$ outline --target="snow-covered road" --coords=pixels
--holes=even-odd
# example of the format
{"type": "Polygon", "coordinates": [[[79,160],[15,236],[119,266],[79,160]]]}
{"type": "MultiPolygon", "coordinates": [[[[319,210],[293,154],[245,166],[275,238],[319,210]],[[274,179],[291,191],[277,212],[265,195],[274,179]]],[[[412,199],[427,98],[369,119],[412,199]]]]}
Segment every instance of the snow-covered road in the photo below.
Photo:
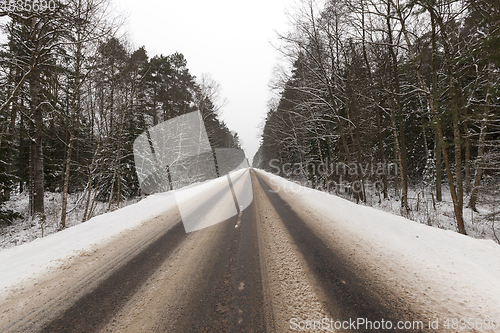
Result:
{"type": "Polygon", "coordinates": [[[36,331],[189,332],[319,331],[498,332],[500,327],[500,246],[491,241],[479,240],[426,226],[297,185],[265,172],[245,169],[231,176],[235,194],[228,193],[224,177],[189,189],[182,193],[154,195],[134,205],[25,245],[0,251],[0,332],[36,331]],[[235,216],[231,204],[235,198],[250,205],[235,216]],[[251,178],[253,199],[247,193],[251,178]],[[186,227],[185,219],[197,222],[186,227]],[[191,227],[197,231],[185,233],[191,227]]]}

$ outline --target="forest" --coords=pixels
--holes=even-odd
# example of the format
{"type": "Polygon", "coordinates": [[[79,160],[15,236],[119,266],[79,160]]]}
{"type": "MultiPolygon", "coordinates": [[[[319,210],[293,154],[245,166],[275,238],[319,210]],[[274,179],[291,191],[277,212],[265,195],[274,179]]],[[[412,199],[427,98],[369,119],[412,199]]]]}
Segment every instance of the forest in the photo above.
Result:
{"type": "Polygon", "coordinates": [[[109,209],[120,207],[121,201],[141,195],[134,164],[133,143],[137,136],[149,128],[169,119],[194,111],[201,112],[212,148],[227,148],[240,147],[237,134],[231,133],[219,116],[220,105],[218,84],[208,75],[197,78],[190,73],[184,56],[180,53],[149,57],[145,46],[135,49],[120,34],[121,20],[111,16],[109,0],[50,1],[51,6],[33,8],[30,1],[23,2],[21,7],[3,5],[0,9],[2,42],[0,50],[0,224],[10,224],[20,213],[2,207],[15,194],[25,194],[29,196],[27,215],[21,218],[44,221],[47,204],[44,199],[46,193],[59,193],[61,211],[56,222],[58,230],[66,228],[69,194],[78,192],[83,212],[82,222],[92,217],[97,203],[105,203],[109,209]]]}
{"type": "Polygon", "coordinates": [[[254,158],[254,166],[290,178],[314,188],[338,194],[362,204],[379,203],[392,199],[398,202],[400,215],[408,217],[414,216],[424,194],[434,210],[448,200],[456,232],[467,234],[475,214],[488,221],[494,236],[499,243],[500,228],[494,225],[499,216],[500,154],[500,2],[485,0],[329,0],[321,3],[310,0],[303,0],[289,13],[290,30],[280,35],[280,50],[287,64],[277,71],[272,85],[280,94],[270,102],[259,150],[254,158]]]}

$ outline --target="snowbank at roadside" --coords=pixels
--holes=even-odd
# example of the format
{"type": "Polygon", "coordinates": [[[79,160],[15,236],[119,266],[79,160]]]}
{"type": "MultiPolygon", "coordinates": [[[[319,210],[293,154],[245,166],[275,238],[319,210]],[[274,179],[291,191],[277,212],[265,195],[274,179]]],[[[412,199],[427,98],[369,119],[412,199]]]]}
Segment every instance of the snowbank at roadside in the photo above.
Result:
{"type": "Polygon", "coordinates": [[[176,203],[173,193],[169,192],[150,196],[135,204],[128,206],[116,211],[97,216],[86,222],[50,235],[19,246],[6,249],[0,251],[0,295],[9,287],[20,281],[34,276],[56,266],[68,258],[82,251],[90,249],[96,245],[110,240],[121,232],[135,228],[145,221],[173,208],[176,203]]]}
{"type": "MultiPolygon", "coordinates": [[[[45,221],[42,222],[39,218],[29,216],[29,196],[26,191],[22,193],[13,193],[10,200],[4,203],[4,207],[22,215],[22,219],[15,219],[11,225],[6,225],[0,226],[0,251],[9,248],[31,242],[39,238],[43,238],[53,233],[57,233],[60,225],[62,206],[62,193],[52,192],[45,192],[44,196],[45,208],[45,221]]],[[[80,192],[68,193],[68,206],[66,220],[66,229],[81,224],[86,208],[86,193],[80,192]]],[[[94,217],[117,210],[118,208],[116,203],[112,203],[111,208],[108,202],[100,201],[96,201],[92,210],[91,216],[94,217]]],[[[137,202],[144,198],[137,197],[126,199],[121,201],[120,206],[122,208],[137,202]]]]}
{"type": "MultiPolygon", "coordinates": [[[[123,232],[139,227],[142,223],[160,215],[176,207],[181,208],[188,206],[195,206],[222,188],[227,184],[227,177],[223,177],[189,185],[178,190],[152,195],[136,203],[115,211],[97,216],[85,222],[63,230],[18,246],[6,249],[0,250],[0,295],[9,290],[16,284],[29,278],[33,278],[59,265],[74,256],[104,244],[123,232]]],[[[248,168],[231,173],[232,179],[241,176],[248,168]]]]}
{"type": "Polygon", "coordinates": [[[402,217],[369,207],[359,205],[334,195],[300,186],[273,174],[258,170],[258,172],[268,177],[273,189],[281,195],[289,202],[301,205],[309,216],[316,216],[315,230],[338,243],[348,252],[364,262],[374,276],[391,284],[406,293],[423,307],[428,307],[430,312],[467,315],[473,318],[484,318],[489,317],[500,321],[500,246],[493,241],[477,239],[462,235],[452,231],[439,229],[408,220],[402,217]]]}

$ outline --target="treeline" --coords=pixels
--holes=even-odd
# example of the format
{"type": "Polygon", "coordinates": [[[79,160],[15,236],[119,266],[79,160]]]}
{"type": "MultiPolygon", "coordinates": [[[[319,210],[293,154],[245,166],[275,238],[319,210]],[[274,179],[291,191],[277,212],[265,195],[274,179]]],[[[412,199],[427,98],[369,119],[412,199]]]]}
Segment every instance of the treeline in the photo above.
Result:
{"type": "MultiPolygon", "coordinates": [[[[1,13],[2,21],[1,28],[6,41],[0,48],[0,204],[10,199],[12,191],[29,192],[30,215],[44,218],[44,191],[62,192],[62,209],[60,227],[65,228],[68,193],[80,191],[85,193],[85,206],[84,221],[91,217],[97,200],[120,204],[121,200],[141,194],[134,166],[133,143],[136,137],[148,128],[168,119],[197,110],[201,111],[212,147],[238,147],[238,140],[218,118],[217,84],[207,76],[198,81],[188,70],[186,59],[179,53],[149,57],[144,47],[133,50],[122,40],[116,37],[117,23],[109,18],[107,0],[57,1],[56,10],[34,11],[20,11],[13,8],[1,13]]],[[[6,221],[13,216],[4,210],[0,216],[6,221]]]]}
{"type": "Polygon", "coordinates": [[[423,183],[432,187],[437,201],[442,201],[442,183],[446,182],[452,200],[458,231],[465,234],[464,206],[475,210],[480,194],[496,196],[500,166],[500,4],[497,0],[329,0],[320,6],[311,0],[306,0],[290,16],[294,30],[282,36],[282,51],[293,67],[291,74],[284,71],[278,75],[277,87],[281,89],[281,97],[267,114],[261,146],[255,160],[258,166],[273,172],[284,172],[287,176],[307,180],[311,186],[330,190],[344,178],[351,185],[344,187],[356,201],[366,201],[366,186],[375,183],[380,198],[387,198],[393,188],[400,200],[402,215],[409,213],[408,194],[409,186],[423,183]],[[338,165],[347,166],[347,171],[339,170],[338,165]]]}

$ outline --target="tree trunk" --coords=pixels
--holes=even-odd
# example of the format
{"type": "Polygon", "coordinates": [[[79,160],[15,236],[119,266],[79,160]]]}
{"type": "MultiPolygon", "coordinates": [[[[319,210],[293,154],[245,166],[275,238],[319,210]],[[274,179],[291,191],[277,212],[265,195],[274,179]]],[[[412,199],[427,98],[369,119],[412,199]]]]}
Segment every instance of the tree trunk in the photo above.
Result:
{"type": "MultiPolygon", "coordinates": [[[[110,195],[108,205],[108,211],[110,211],[113,198],[114,184],[116,179],[117,169],[117,163],[115,163],[115,167],[114,170],[111,184],[110,195]]],[[[116,159],[117,160],[118,160],[119,154],[117,150],[116,159]]]]}
{"type": "Polygon", "coordinates": [[[68,191],[69,187],[70,172],[72,151],[74,138],[75,116],[75,107],[73,104],[71,112],[71,117],[69,139],[67,151],[65,170],[64,177],[64,183],[63,187],[62,200],[61,222],[60,228],[63,229],[66,227],[67,202],[68,191]]]}
{"type": "Polygon", "coordinates": [[[381,120],[381,110],[377,110],[376,115],[378,134],[378,144],[379,156],[384,172],[382,173],[383,191],[383,195],[384,199],[388,199],[388,175],[386,171],[387,170],[385,154],[384,148],[383,137],[383,132],[381,120]]]}
{"type": "Polygon", "coordinates": [[[120,172],[121,150],[122,133],[123,121],[123,117],[120,117],[121,119],[119,126],[118,139],[117,137],[118,143],[116,157],[115,162],[115,166],[113,174],[112,182],[111,186],[109,202],[108,207],[108,212],[111,208],[113,197],[114,184],[116,180],[117,181],[117,185],[118,205],[120,202],[121,193],[120,172]]]}
{"type": "Polygon", "coordinates": [[[468,195],[470,193],[471,187],[470,177],[471,153],[471,142],[467,124],[464,125],[465,141],[465,191],[468,195]]]}
{"type": "Polygon", "coordinates": [[[33,131],[31,141],[33,182],[33,214],[38,215],[44,220],[44,167],[43,154],[42,137],[43,123],[42,112],[39,101],[40,85],[40,72],[37,68],[30,77],[30,105],[33,127],[33,131]]]}
{"type": "MultiPolygon", "coordinates": [[[[401,203],[402,208],[408,213],[410,209],[408,203],[408,170],[407,163],[406,142],[406,138],[402,113],[402,109],[401,92],[398,67],[397,58],[394,50],[390,11],[390,3],[388,3],[387,24],[388,31],[387,31],[389,40],[388,45],[388,49],[391,61],[390,66],[394,82],[394,86],[392,90],[394,93],[393,97],[396,103],[398,130],[399,128],[399,137],[396,136],[395,140],[398,140],[400,165],[401,185],[402,190],[401,203]]],[[[396,125],[392,119],[394,128],[396,125]]],[[[393,133],[397,134],[396,129],[393,133]]]]}
{"type": "Polygon", "coordinates": [[[97,145],[91,164],[89,168],[89,174],[87,186],[86,190],[87,194],[87,198],[85,208],[84,214],[82,219],[82,223],[86,221],[89,213],[89,208],[92,190],[92,176],[93,170],[97,157],[100,146],[101,140],[101,134],[99,134],[98,142],[97,145]]]}
{"type": "Polygon", "coordinates": [[[436,124],[435,139],[435,148],[436,170],[436,200],[439,202],[443,201],[442,200],[442,154],[441,141],[437,133],[437,126],[436,124]]]}
{"type": "MultiPolygon", "coordinates": [[[[438,109],[437,100],[438,102],[438,92],[437,69],[437,57],[436,34],[435,19],[433,15],[431,15],[431,25],[432,33],[431,31],[432,54],[431,60],[432,74],[432,97],[434,101],[436,109],[438,109]]],[[[437,129],[437,121],[435,117],[436,126],[435,135],[435,148],[436,170],[436,200],[440,203],[442,200],[442,166],[441,143],[439,136],[438,138],[437,129]]]]}
{"type": "Polygon", "coordinates": [[[454,148],[455,162],[455,170],[456,180],[457,194],[458,204],[460,211],[463,211],[463,188],[462,165],[462,157],[461,138],[462,140],[459,121],[460,114],[459,113],[458,101],[455,99],[459,98],[456,96],[457,92],[455,91],[454,95],[453,117],[454,148]]]}
{"type": "Polygon", "coordinates": [[[472,191],[469,202],[469,208],[477,212],[476,203],[479,190],[479,187],[483,171],[482,162],[481,160],[484,154],[485,148],[485,142],[487,131],[487,120],[483,119],[481,123],[481,128],[479,142],[479,146],[477,158],[477,163],[475,171],[474,183],[472,189],[472,191]]]}
{"type": "MultiPolygon", "coordinates": [[[[14,138],[15,126],[19,105],[18,107],[17,98],[13,100],[11,116],[8,129],[8,135],[6,163],[7,163],[6,169],[6,173],[10,175],[12,172],[12,168],[13,160],[12,162],[13,148],[14,138]]],[[[11,195],[11,191],[10,187],[7,187],[4,192],[5,200],[10,200],[11,195]]],[[[1,141],[0,144],[1,147],[1,141]]]]}
{"type": "MultiPolygon", "coordinates": [[[[25,119],[25,115],[22,111],[20,116],[19,133],[19,145],[18,160],[20,161],[19,170],[19,185],[20,193],[21,193],[25,190],[24,185],[23,178],[26,174],[26,166],[23,160],[25,148],[25,144],[24,137],[26,133],[25,132],[24,127],[25,119]]],[[[21,100],[21,106],[23,106],[23,100],[21,100]]]]}
{"type": "MultiPolygon", "coordinates": [[[[87,216],[85,217],[88,219],[92,217],[94,211],[96,206],[96,201],[98,192],[99,191],[95,190],[93,195],[91,204],[90,205],[90,209],[87,216]]],[[[96,186],[96,189],[97,189],[101,181],[102,177],[104,161],[104,159],[102,159],[99,169],[98,179],[95,186],[96,186]]]]}

